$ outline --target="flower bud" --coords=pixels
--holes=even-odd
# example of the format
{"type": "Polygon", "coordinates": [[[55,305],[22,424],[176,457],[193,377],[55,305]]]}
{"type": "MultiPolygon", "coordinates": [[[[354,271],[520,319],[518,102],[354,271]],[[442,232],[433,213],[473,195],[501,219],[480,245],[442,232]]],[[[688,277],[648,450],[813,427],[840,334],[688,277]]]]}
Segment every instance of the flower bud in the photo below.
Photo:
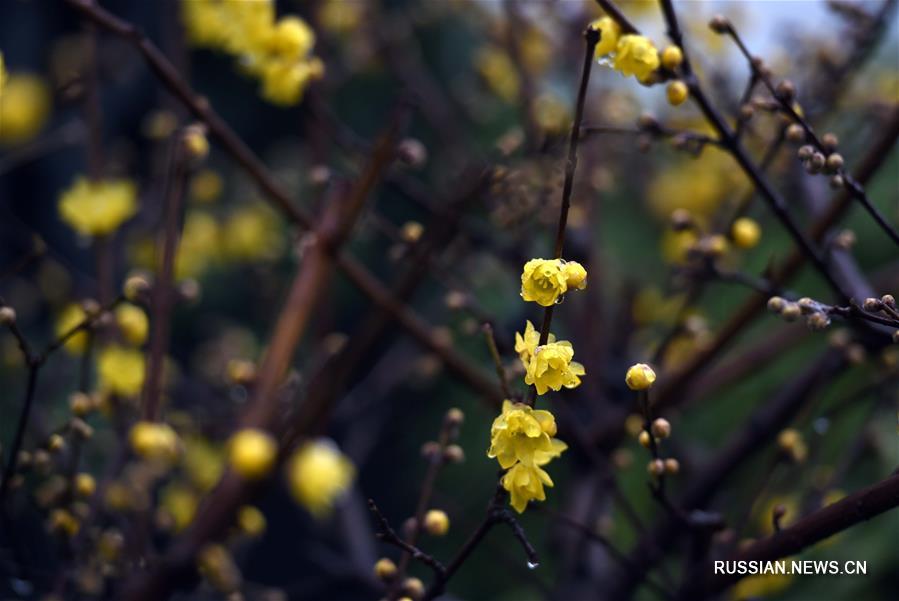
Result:
{"type": "Polygon", "coordinates": [[[666,89],[666,93],[669,104],[673,106],[678,106],[684,103],[687,99],[689,95],[689,90],[686,84],[680,80],[676,80],[669,83],[666,89]]]}
{"type": "Polygon", "coordinates": [[[0,324],[5,325],[10,325],[16,322],[16,312],[12,307],[4,306],[0,308],[0,324]]]}
{"type": "Polygon", "coordinates": [[[881,297],[882,303],[890,308],[895,309],[896,307],[896,302],[894,296],[890,294],[886,294],[881,297]]]}
{"type": "Polygon", "coordinates": [[[268,433],[262,430],[253,428],[247,428],[235,433],[229,442],[229,463],[232,469],[240,475],[249,479],[258,479],[266,475],[274,465],[277,453],[277,444],[274,438],[268,433]]]}
{"type": "Polygon", "coordinates": [[[654,459],[649,462],[647,466],[647,470],[651,475],[656,476],[662,476],[665,472],[665,462],[660,459],[654,459]]]}
{"type": "Polygon", "coordinates": [[[463,423],[464,419],[464,414],[461,409],[456,408],[452,408],[448,410],[445,416],[445,420],[448,425],[455,426],[459,426],[463,423]]]}
{"type": "Polygon", "coordinates": [[[844,178],[840,175],[835,175],[830,178],[829,182],[831,189],[838,190],[843,188],[845,184],[844,178]]]}
{"type": "Polygon", "coordinates": [[[93,496],[93,495],[96,490],[96,480],[91,474],[85,473],[78,473],[75,478],[75,490],[78,495],[85,498],[93,496]]]}
{"type": "Polygon", "coordinates": [[[714,16],[709,22],[709,26],[715,33],[722,34],[728,33],[731,29],[731,24],[729,20],[724,16],[719,14],[714,16]]]}
{"type": "Polygon", "coordinates": [[[680,468],[679,461],[674,458],[668,458],[664,460],[665,472],[669,474],[677,474],[680,468]]]}
{"type": "Polygon", "coordinates": [[[794,143],[802,143],[805,139],[805,130],[801,125],[794,123],[787,127],[785,135],[787,140],[794,143]]]}
{"type": "Polygon", "coordinates": [[[432,509],[427,512],[424,517],[424,530],[428,533],[434,536],[441,536],[445,535],[449,528],[449,519],[446,513],[441,510],[432,509]]]}
{"type": "Polygon", "coordinates": [[[826,159],[825,168],[828,173],[835,173],[842,169],[844,164],[844,159],[840,154],[836,153],[831,153],[826,159]]]}
{"type": "Polygon", "coordinates": [[[785,102],[789,102],[793,100],[796,92],[794,84],[789,80],[784,79],[776,86],[776,92],[779,99],[785,102]]]}
{"type": "Polygon", "coordinates": [[[756,221],[747,217],[742,217],[735,220],[731,228],[731,237],[737,247],[747,249],[756,246],[761,235],[761,229],[756,221]]]}
{"type": "Polygon", "coordinates": [[[787,302],[783,308],[780,313],[785,320],[789,322],[795,321],[801,314],[801,310],[798,304],[791,302],[787,302]]]}
{"type": "Polygon", "coordinates": [[[377,578],[382,581],[389,581],[397,574],[397,566],[390,558],[381,558],[374,564],[374,573],[377,578]]]}
{"type": "Polygon", "coordinates": [[[819,331],[827,328],[831,322],[830,318],[825,314],[821,312],[817,312],[810,315],[807,319],[807,326],[812,330],[819,331]]]}
{"type": "Polygon", "coordinates": [[[818,310],[818,306],[812,298],[806,297],[798,299],[797,304],[799,307],[802,314],[807,315],[812,313],[818,310]]]}
{"type": "Polygon", "coordinates": [[[786,301],[782,297],[774,296],[768,299],[767,306],[768,310],[774,313],[781,313],[786,305],[786,301]]]}
{"type": "Polygon", "coordinates": [[[402,585],[402,590],[410,597],[415,600],[419,599],[423,596],[425,591],[424,586],[421,580],[414,577],[406,578],[402,585]]]}
{"type": "Polygon", "coordinates": [[[669,437],[671,433],[671,426],[667,419],[661,418],[656,418],[651,425],[651,431],[653,436],[658,439],[665,439],[669,437]]]}
{"type": "Polygon", "coordinates": [[[126,280],[123,286],[123,293],[126,299],[132,302],[136,302],[149,290],[150,285],[146,278],[142,276],[132,276],[126,280]]]}
{"type": "Polygon", "coordinates": [[[206,137],[206,127],[202,124],[194,124],[185,128],[183,138],[184,149],[189,159],[198,162],[203,160],[209,155],[209,143],[206,137]]]}
{"type": "Polygon", "coordinates": [[[650,433],[643,429],[638,436],[638,440],[641,445],[646,448],[651,448],[652,439],[650,433]]]}
{"type": "Polygon", "coordinates": [[[810,145],[803,145],[798,149],[797,154],[800,160],[805,161],[810,159],[814,153],[814,148],[810,145]]]}
{"type": "Polygon", "coordinates": [[[664,67],[669,70],[674,70],[681,65],[683,58],[682,50],[678,46],[670,45],[665,48],[661,54],[661,62],[664,67]]]}
{"type": "Polygon", "coordinates": [[[656,374],[650,366],[641,362],[630,367],[626,374],[625,381],[628,387],[632,390],[645,390],[650,388],[653,384],[656,378],[656,374]]]}
{"type": "Polygon", "coordinates": [[[465,457],[464,450],[458,445],[454,444],[446,447],[444,451],[444,456],[445,460],[451,463],[460,463],[464,461],[465,457]]]}
{"type": "Polygon", "coordinates": [[[828,132],[823,135],[821,139],[822,144],[828,151],[832,151],[836,149],[838,145],[839,141],[836,135],[828,132]]]}
{"type": "Polygon", "coordinates": [[[869,297],[864,300],[863,307],[865,311],[872,312],[877,312],[883,310],[883,304],[882,300],[877,298],[869,297]]]}

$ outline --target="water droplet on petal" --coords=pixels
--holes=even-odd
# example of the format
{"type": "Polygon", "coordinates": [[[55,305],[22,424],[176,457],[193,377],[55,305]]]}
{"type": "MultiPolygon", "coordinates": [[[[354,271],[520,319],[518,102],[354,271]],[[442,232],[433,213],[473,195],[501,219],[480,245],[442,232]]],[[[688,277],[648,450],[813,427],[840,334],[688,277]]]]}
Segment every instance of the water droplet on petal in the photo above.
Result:
{"type": "Polygon", "coordinates": [[[527,564],[528,569],[532,569],[531,570],[535,569],[540,566],[539,562],[532,562],[528,561],[527,564]]]}

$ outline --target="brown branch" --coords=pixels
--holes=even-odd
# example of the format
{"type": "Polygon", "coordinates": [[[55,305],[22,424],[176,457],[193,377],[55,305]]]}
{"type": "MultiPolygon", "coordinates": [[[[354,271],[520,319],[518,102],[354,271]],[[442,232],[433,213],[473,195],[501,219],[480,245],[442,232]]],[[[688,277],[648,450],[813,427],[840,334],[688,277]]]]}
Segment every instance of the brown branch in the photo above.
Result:
{"type": "MultiPolygon", "coordinates": [[[[394,545],[403,550],[404,554],[403,558],[406,559],[410,557],[421,562],[433,570],[436,577],[441,578],[445,576],[446,570],[442,563],[429,554],[421,550],[412,543],[402,539],[389,524],[387,520],[380,511],[373,499],[369,499],[368,504],[369,508],[379,523],[379,531],[377,535],[380,540],[394,545]]],[[[397,579],[401,581],[403,572],[401,570],[397,579]]]]}

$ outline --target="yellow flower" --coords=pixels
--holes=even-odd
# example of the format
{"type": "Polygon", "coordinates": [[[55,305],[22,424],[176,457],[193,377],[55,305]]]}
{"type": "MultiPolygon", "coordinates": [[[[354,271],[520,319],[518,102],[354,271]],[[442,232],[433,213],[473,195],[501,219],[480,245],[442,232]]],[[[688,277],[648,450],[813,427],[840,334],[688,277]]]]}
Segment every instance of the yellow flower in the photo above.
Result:
{"type": "Polygon", "coordinates": [[[241,208],[231,215],[224,224],[221,237],[224,253],[233,258],[243,260],[271,260],[277,258],[283,251],[285,245],[283,235],[278,218],[266,205],[256,204],[251,206],[241,208]]]}
{"type": "MultiPolygon", "coordinates": [[[[57,337],[62,337],[80,324],[86,319],[87,315],[81,305],[77,303],[72,303],[63,310],[58,317],[56,322],[55,331],[57,337]]],[[[64,347],[69,353],[78,355],[83,353],[88,343],[88,335],[85,331],[81,331],[71,336],[65,343],[64,347]]]]}
{"type": "Polygon", "coordinates": [[[179,448],[179,439],[175,431],[167,423],[146,421],[139,421],[133,425],[129,433],[129,442],[133,451],[138,455],[146,459],[170,461],[177,456],[179,448]]]}
{"type": "Polygon", "coordinates": [[[549,411],[532,409],[529,405],[504,400],[502,412],[494,421],[491,428],[491,445],[487,452],[488,457],[496,459],[502,468],[507,469],[519,462],[527,466],[544,465],[553,458],[558,456],[568,447],[565,443],[553,437],[557,429],[554,417],[549,411]]]}
{"type": "Polygon", "coordinates": [[[659,67],[660,62],[658,52],[650,40],[644,36],[628,34],[620,37],[616,49],[614,68],[626,76],[634,75],[640,80],[644,80],[659,67]]]}
{"type": "Polygon", "coordinates": [[[327,439],[319,439],[306,443],[295,452],[289,463],[287,474],[290,490],[297,501],[304,506],[316,517],[323,517],[329,514],[337,498],[349,488],[355,475],[355,467],[339,450],[334,443],[327,439]]]}
{"type": "Polygon", "coordinates": [[[28,140],[39,132],[47,120],[51,107],[50,94],[46,83],[40,77],[30,74],[14,74],[5,76],[5,81],[0,92],[0,144],[17,144],[28,140]]]}
{"type": "MultiPolygon", "coordinates": [[[[529,364],[539,343],[540,333],[534,327],[529,319],[526,323],[525,331],[523,335],[517,332],[515,336],[515,345],[514,350],[518,353],[524,369],[527,370],[529,364]]],[[[555,337],[551,332],[548,336],[548,342],[555,342],[555,337]]]]}
{"type": "Polygon", "coordinates": [[[228,444],[229,465],[237,473],[247,479],[259,479],[266,475],[274,465],[277,454],[277,444],[274,438],[268,433],[262,430],[253,428],[246,428],[233,435],[228,444]]]}
{"type": "Polygon", "coordinates": [[[224,454],[221,447],[211,444],[208,440],[195,436],[185,437],[184,444],[184,457],[182,466],[192,484],[200,490],[205,492],[209,490],[216,484],[224,470],[224,454]]]}
{"type": "Polygon", "coordinates": [[[171,520],[173,532],[180,532],[192,522],[195,516],[199,500],[195,492],[183,484],[171,483],[160,492],[160,508],[171,520]]]}
{"type": "Polygon", "coordinates": [[[593,21],[590,26],[594,29],[600,31],[600,39],[595,49],[595,58],[600,58],[615,51],[621,34],[621,29],[618,23],[608,16],[593,21]]]}
{"type": "Polygon", "coordinates": [[[567,275],[561,260],[557,259],[546,260],[537,258],[529,261],[525,264],[521,277],[521,296],[526,301],[532,301],[546,307],[551,306],[567,291],[567,275]]]}
{"type": "Polygon", "coordinates": [[[61,218],[77,232],[85,236],[102,236],[112,232],[137,212],[136,187],[132,181],[121,179],[91,181],[83,177],[78,177],[72,186],[63,193],[59,201],[59,210],[61,218]]]}
{"type": "Polygon", "coordinates": [[[566,282],[568,290],[582,290],[586,288],[587,284],[587,271],[581,264],[575,261],[566,261],[563,267],[566,277],[566,282]]]}
{"type": "Polygon", "coordinates": [[[120,396],[127,397],[135,396],[140,392],[143,385],[145,372],[145,359],[143,354],[139,351],[113,345],[105,348],[98,354],[98,371],[101,389],[120,396]]]}
{"type": "Polygon", "coordinates": [[[538,466],[527,466],[519,462],[505,474],[502,479],[503,488],[510,493],[510,501],[513,508],[520,514],[524,511],[531,500],[545,501],[544,485],[552,487],[553,483],[547,472],[538,466]]]}
{"type": "Polygon", "coordinates": [[[276,23],[269,34],[268,43],[270,52],[285,60],[297,60],[306,56],[310,53],[315,43],[315,34],[305,21],[295,16],[285,16],[276,23]]]}
{"type": "Polygon", "coordinates": [[[538,394],[543,395],[550,389],[557,391],[563,387],[574,388],[581,384],[580,376],[585,375],[584,367],[579,363],[572,361],[574,353],[571,343],[567,341],[559,341],[537,347],[531,360],[528,365],[525,377],[525,383],[536,387],[538,394]]]}
{"type": "Polygon", "coordinates": [[[625,381],[628,387],[632,390],[644,390],[650,388],[656,379],[656,375],[653,369],[649,366],[641,362],[630,367],[626,374],[625,381]]]}
{"type": "Polygon", "coordinates": [[[757,245],[761,235],[761,229],[758,223],[753,219],[746,217],[741,217],[734,221],[731,230],[731,237],[735,245],[740,248],[747,249],[751,248],[757,245]]]}
{"type": "Polygon", "coordinates": [[[142,345],[147,339],[149,324],[147,315],[141,308],[131,304],[122,304],[116,309],[115,314],[116,321],[123,338],[130,344],[137,346],[142,345]]]}
{"type": "Polygon", "coordinates": [[[268,60],[261,66],[262,80],[262,96],[274,104],[285,106],[294,105],[300,101],[308,84],[324,76],[324,64],[316,58],[311,60],[294,62],[279,60],[268,60]]]}

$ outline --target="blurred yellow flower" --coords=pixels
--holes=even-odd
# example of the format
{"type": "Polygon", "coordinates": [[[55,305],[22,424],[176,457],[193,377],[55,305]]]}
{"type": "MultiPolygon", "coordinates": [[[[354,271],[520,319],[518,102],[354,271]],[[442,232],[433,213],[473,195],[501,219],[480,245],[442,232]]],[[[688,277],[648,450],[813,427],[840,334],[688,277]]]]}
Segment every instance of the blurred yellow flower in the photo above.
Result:
{"type": "Polygon", "coordinates": [[[567,341],[558,341],[537,347],[531,360],[528,365],[524,383],[535,386],[539,395],[543,395],[550,389],[557,391],[563,387],[568,388],[574,388],[581,384],[580,376],[586,375],[583,365],[573,361],[574,352],[571,343],[567,341]]]}
{"type": "Polygon", "coordinates": [[[648,38],[638,35],[628,34],[620,37],[615,50],[614,68],[626,76],[634,75],[639,80],[644,80],[659,67],[660,61],[657,49],[648,38]]]}
{"type": "Polygon", "coordinates": [[[329,514],[337,498],[349,488],[355,475],[355,467],[340,451],[333,442],[327,439],[318,439],[304,444],[295,452],[288,465],[287,477],[291,492],[297,501],[305,507],[315,516],[320,518],[329,514]]]}
{"type": "Polygon", "coordinates": [[[222,228],[221,240],[225,254],[229,257],[241,260],[269,260],[279,257],[284,250],[284,238],[277,215],[265,205],[257,204],[251,206],[240,208],[227,219],[222,228]]]}
{"type": "MultiPolygon", "coordinates": [[[[132,449],[137,455],[145,459],[169,462],[173,461],[178,455],[180,442],[177,434],[171,426],[163,422],[143,421],[138,421],[131,428],[129,432],[129,442],[132,449]]],[[[128,351],[133,353],[136,351],[128,351]]]]}
{"type": "Polygon", "coordinates": [[[258,479],[264,477],[273,467],[277,457],[277,443],[272,435],[263,430],[254,428],[245,428],[233,435],[228,443],[228,458],[230,467],[237,473],[247,479],[258,479]]]}
{"type": "Polygon", "coordinates": [[[125,221],[134,215],[137,209],[136,186],[130,180],[115,179],[92,181],[84,177],[78,177],[70,188],[64,191],[59,200],[59,208],[60,218],[80,234],[86,236],[101,236],[113,232],[125,221]]]}
{"type": "Polygon", "coordinates": [[[266,530],[266,519],[263,513],[256,507],[249,505],[244,505],[239,509],[237,519],[238,526],[241,532],[251,537],[258,537],[266,530]]]}
{"type": "Polygon", "coordinates": [[[207,168],[199,171],[192,177],[190,184],[190,190],[189,194],[191,199],[199,203],[210,203],[218,199],[222,192],[224,185],[221,176],[214,170],[207,168]]]}
{"type": "Polygon", "coordinates": [[[104,391],[124,397],[131,397],[139,394],[143,385],[145,372],[145,357],[140,351],[113,345],[101,350],[97,358],[97,365],[100,382],[100,388],[104,391]]]}
{"type": "Polygon", "coordinates": [[[495,46],[490,45],[480,48],[475,55],[474,62],[476,69],[487,84],[491,91],[505,101],[510,103],[515,101],[519,94],[520,84],[519,78],[515,67],[508,55],[505,51],[495,46]]]}
{"type": "Polygon", "coordinates": [[[51,99],[47,84],[38,75],[14,73],[4,75],[5,81],[0,92],[0,144],[17,144],[28,140],[38,133],[45,124],[51,108],[51,99]]]}
{"type": "Polygon", "coordinates": [[[365,6],[364,2],[348,2],[345,0],[326,0],[319,5],[317,16],[319,25],[325,30],[341,34],[350,33],[358,28],[362,20],[365,6]]]}
{"type": "MultiPolygon", "coordinates": [[[[77,303],[71,303],[58,315],[55,326],[55,335],[60,338],[69,332],[83,322],[87,316],[81,304],[77,303]]],[[[80,331],[69,338],[64,345],[65,350],[73,354],[78,355],[83,353],[87,345],[88,339],[88,334],[84,331],[80,331]]]]}
{"type": "Polygon", "coordinates": [[[149,321],[147,316],[143,309],[135,305],[125,303],[117,307],[115,311],[116,322],[123,337],[129,344],[136,346],[141,346],[147,340],[149,325],[149,321]]]}
{"type": "Polygon", "coordinates": [[[184,455],[182,466],[192,484],[203,492],[210,490],[218,481],[224,470],[225,459],[223,450],[220,446],[214,445],[204,438],[197,436],[187,436],[184,440],[184,455]]]}
{"type": "Polygon", "coordinates": [[[207,213],[200,211],[191,211],[186,216],[181,239],[175,260],[175,275],[177,279],[197,277],[203,273],[220,255],[219,225],[213,217],[207,213]]]}
{"type": "Polygon", "coordinates": [[[197,494],[187,486],[179,483],[171,483],[161,490],[160,497],[160,508],[172,522],[172,530],[179,533],[193,521],[199,501],[197,494]]]}

